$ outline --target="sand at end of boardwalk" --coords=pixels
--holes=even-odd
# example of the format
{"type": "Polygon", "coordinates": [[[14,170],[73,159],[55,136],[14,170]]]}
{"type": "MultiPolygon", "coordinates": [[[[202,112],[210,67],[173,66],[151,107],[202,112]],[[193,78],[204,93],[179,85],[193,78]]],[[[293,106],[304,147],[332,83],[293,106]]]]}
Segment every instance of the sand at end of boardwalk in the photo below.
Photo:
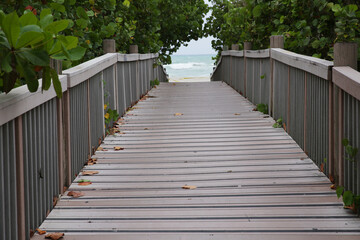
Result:
{"type": "Polygon", "coordinates": [[[171,77],[173,78],[170,78],[169,82],[210,82],[210,77],[187,77],[177,78],[171,77]]]}

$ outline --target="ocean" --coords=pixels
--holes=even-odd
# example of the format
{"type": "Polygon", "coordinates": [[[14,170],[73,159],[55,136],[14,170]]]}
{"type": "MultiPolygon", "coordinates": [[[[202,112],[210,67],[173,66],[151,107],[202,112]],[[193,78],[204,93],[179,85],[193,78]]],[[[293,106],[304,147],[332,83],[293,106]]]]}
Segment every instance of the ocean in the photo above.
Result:
{"type": "Polygon", "coordinates": [[[211,59],[215,55],[172,55],[172,64],[164,66],[166,71],[169,75],[170,81],[176,81],[174,82],[184,81],[188,82],[189,81],[209,81],[211,72],[212,73],[215,61],[211,59]]]}

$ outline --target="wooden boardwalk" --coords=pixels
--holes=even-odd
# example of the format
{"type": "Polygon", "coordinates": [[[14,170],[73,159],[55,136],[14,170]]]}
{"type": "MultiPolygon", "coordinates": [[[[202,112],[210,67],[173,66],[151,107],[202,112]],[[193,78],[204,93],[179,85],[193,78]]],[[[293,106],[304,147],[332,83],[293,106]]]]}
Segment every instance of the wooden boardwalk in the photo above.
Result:
{"type": "MultiPolygon", "coordinates": [[[[82,191],[85,196],[78,198],[69,197],[65,194],[40,228],[48,231],[65,232],[65,239],[90,240],[96,239],[157,240],[179,239],[196,240],[214,239],[219,240],[251,239],[255,240],[332,239],[360,239],[360,219],[343,208],[342,202],[336,198],[335,191],[330,189],[331,182],[319,170],[292,139],[281,129],[273,128],[274,119],[253,110],[254,106],[224,83],[218,82],[209,83],[164,83],[149,92],[150,97],[141,101],[125,115],[119,126],[122,133],[107,137],[101,147],[106,151],[96,151],[97,165],[86,166],[84,170],[94,170],[100,173],[92,176],[84,176],[80,173],[68,191],[82,191]],[[92,184],[80,187],[77,182],[82,179],[90,180],[92,184]],[[197,187],[192,190],[182,189],[185,185],[197,187]],[[121,147],[125,150],[115,151],[113,147],[121,147]]],[[[42,235],[34,239],[44,239],[42,235]]]]}

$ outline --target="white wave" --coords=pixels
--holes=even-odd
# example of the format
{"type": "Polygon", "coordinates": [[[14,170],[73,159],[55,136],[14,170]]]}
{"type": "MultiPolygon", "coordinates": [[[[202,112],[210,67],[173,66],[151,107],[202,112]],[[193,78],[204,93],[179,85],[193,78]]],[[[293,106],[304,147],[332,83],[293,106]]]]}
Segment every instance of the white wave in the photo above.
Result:
{"type": "Polygon", "coordinates": [[[210,67],[205,63],[197,62],[189,62],[187,63],[176,63],[165,66],[165,67],[170,68],[175,70],[190,69],[202,69],[210,67]]]}

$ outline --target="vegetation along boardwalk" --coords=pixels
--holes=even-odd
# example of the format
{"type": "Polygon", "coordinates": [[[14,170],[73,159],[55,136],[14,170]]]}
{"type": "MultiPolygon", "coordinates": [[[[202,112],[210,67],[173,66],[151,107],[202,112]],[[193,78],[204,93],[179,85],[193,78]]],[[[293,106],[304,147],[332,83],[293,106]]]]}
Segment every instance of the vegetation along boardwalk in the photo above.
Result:
{"type": "MultiPolygon", "coordinates": [[[[97,164],[88,164],[78,176],[40,228],[49,232],[65,232],[65,239],[149,239],[154,240],[177,239],[288,239],[360,239],[360,219],[349,210],[344,209],[334,190],[330,189],[331,182],[327,178],[282,128],[273,128],[274,120],[267,115],[254,110],[254,106],[226,84],[221,82],[205,83],[162,83],[152,90],[118,122],[118,132],[105,138],[104,142],[93,157],[97,164]],[[68,195],[69,191],[80,192],[84,195],[77,198],[68,195]]],[[[36,235],[34,239],[43,239],[43,236],[36,235]]]]}

